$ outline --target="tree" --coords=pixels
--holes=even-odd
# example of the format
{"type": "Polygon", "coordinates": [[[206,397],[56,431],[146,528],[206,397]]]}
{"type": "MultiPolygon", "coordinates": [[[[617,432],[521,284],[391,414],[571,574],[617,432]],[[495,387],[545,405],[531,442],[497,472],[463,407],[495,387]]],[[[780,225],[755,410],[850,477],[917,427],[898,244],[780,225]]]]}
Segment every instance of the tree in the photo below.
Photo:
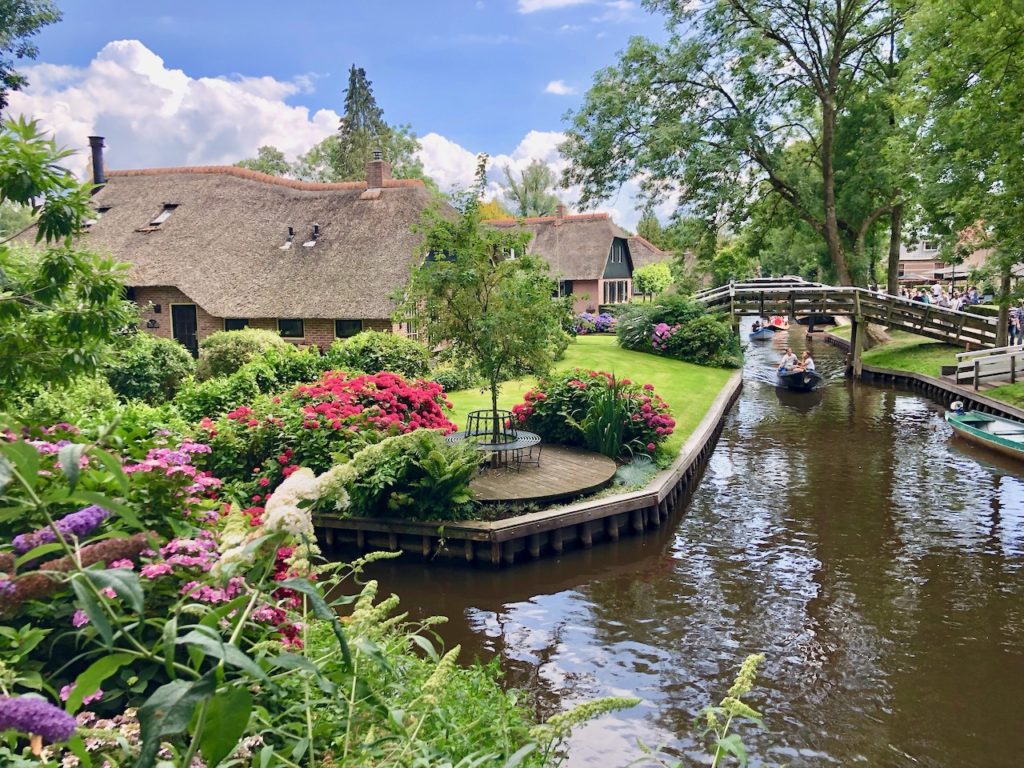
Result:
{"type": "Polygon", "coordinates": [[[477,372],[489,385],[495,430],[499,427],[497,404],[501,381],[513,370],[540,374],[549,370],[564,333],[561,328],[562,306],[551,298],[557,287],[545,261],[526,252],[530,234],[522,231],[484,227],[481,223],[479,198],[485,183],[487,155],[479,156],[475,187],[455,199],[461,210],[456,218],[435,207],[426,210],[422,225],[424,262],[414,271],[399,309],[400,319],[423,318],[430,345],[455,345],[470,361],[477,372]]]}
{"type": "Polygon", "coordinates": [[[377,104],[365,70],[354,65],[350,69],[344,104],[344,112],[337,132],[315,146],[300,158],[293,168],[294,174],[300,179],[325,182],[365,180],[367,163],[373,158],[373,152],[379,150],[391,165],[395,178],[417,178],[429,182],[416,155],[420,145],[409,125],[390,126],[383,120],[383,111],[377,104]]]}
{"type": "Polygon", "coordinates": [[[23,120],[5,122],[0,133],[0,203],[30,206],[37,219],[36,241],[47,245],[40,249],[0,242],[0,403],[8,402],[21,387],[44,382],[48,386],[66,381],[80,373],[93,373],[101,366],[114,335],[128,323],[131,314],[123,296],[123,267],[104,257],[73,248],[70,242],[92,210],[89,204],[91,185],[83,184],[58,164],[71,153],[60,149],[40,132],[37,123],[23,120]]]}
{"type": "Polygon", "coordinates": [[[840,219],[837,208],[836,122],[863,85],[863,72],[881,58],[897,19],[886,0],[720,0],[703,4],[679,0],[650,0],[649,7],[667,12],[674,33],[665,45],[634,37],[617,65],[598,73],[581,109],[575,113],[562,150],[571,162],[563,181],[583,185],[582,203],[606,198],[628,180],[640,176],[643,195],[653,200],[675,191],[708,220],[723,212],[736,223],[743,221],[752,190],[763,182],[825,241],[838,281],[849,285],[853,278],[842,232],[855,239],[856,226],[840,219]],[[821,186],[816,191],[796,188],[782,166],[786,148],[795,140],[809,141],[821,186]]]}
{"type": "Polygon", "coordinates": [[[505,197],[516,216],[524,217],[553,216],[560,201],[550,190],[556,185],[557,178],[553,171],[544,163],[535,159],[520,174],[520,179],[516,180],[509,165],[503,167],[505,182],[502,188],[505,197]]]}
{"type": "Polygon", "coordinates": [[[27,227],[31,225],[34,220],[31,207],[13,203],[5,200],[0,206],[0,240],[5,240],[15,236],[27,227]]]}
{"type": "Polygon", "coordinates": [[[1000,342],[1005,340],[1012,268],[1024,260],[1024,155],[1021,151],[1020,104],[1024,102],[1024,0],[922,0],[907,24],[913,64],[909,75],[913,100],[909,103],[919,119],[921,139],[916,157],[922,176],[921,205],[926,212],[933,232],[945,238],[947,247],[994,248],[993,265],[1000,276],[1000,342]]]}
{"type": "Polygon", "coordinates": [[[671,270],[666,263],[654,263],[635,269],[633,275],[633,282],[634,292],[645,295],[653,295],[661,293],[669,287],[673,281],[671,270]]]}
{"type": "Polygon", "coordinates": [[[14,68],[21,59],[35,59],[38,54],[38,48],[31,39],[44,27],[61,20],[61,13],[51,0],[0,0],[0,115],[8,106],[8,92],[19,91],[27,84],[27,79],[14,68]]]}
{"type": "Polygon", "coordinates": [[[652,207],[648,205],[644,207],[637,225],[637,235],[645,239],[656,247],[663,250],[669,250],[666,240],[665,233],[658,219],[654,213],[652,207]]]}
{"type": "Polygon", "coordinates": [[[480,215],[482,220],[505,220],[515,218],[496,198],[489,201],[483,202],[480,206],[480,215]]]}
{"type": "Polygon", "coordinates": [[[245,159],[236,163],[237,167],[245,168],[273,176],[286,176],[290,174],[292,167],[285,157],[284,153],[275,147],[269,145],[265,145],[258,148],[256,157],[245,159]]]}

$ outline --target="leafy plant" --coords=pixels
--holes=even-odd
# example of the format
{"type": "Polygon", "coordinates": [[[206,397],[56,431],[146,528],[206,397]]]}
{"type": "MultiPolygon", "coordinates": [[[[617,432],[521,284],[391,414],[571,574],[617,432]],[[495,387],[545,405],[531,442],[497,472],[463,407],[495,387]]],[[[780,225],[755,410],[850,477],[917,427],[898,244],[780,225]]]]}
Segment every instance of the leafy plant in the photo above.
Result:
{"type": "Polygon", "coordinates": [[[276,333],[264,329],[247,328],[233,331],[219,331],[209,335],[200,342],[199,360],[196,369],[196,377],[198,381],[230,375],[252,360],[268,350],[292,346],[276,333]]]}
{"type": "Polygon", "coordinates": [[[116,347],[104,372],[111,387],[122,399],[137,399],[152,404],[159,404],[171,399],[195,369],[195,362],[187,350],[174,340],[157,337],[144,332],[135,332],[116,347]]]}
{"type": "Polygon", "coordinates": [[[365,331],[348,338],[335,340],[326,355],[325,361],[328,368],[353,372],[359,371],[368,373],[393,372],[410,379],[428,376],[430,355],[429,350],[420,342],[391,333],[375,331],[365,331]]]}

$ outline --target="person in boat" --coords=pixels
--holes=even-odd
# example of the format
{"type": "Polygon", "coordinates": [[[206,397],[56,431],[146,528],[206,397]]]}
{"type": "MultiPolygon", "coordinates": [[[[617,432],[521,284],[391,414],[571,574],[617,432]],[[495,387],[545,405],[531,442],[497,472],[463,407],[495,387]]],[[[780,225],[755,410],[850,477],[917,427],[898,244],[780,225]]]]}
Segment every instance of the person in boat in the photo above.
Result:
{"type": "Polygon", "coordinates": [[[800,360],[794,367],[794,371],[800,371],[815,372],[816,368],[815,363],[809,351],[805,350],[802,354],[800,360]]]}
{"type": "Polygon", "coordinates": [[[762,325],[760,319],[754,321],[752,328],[752,332],[755,333],[761,329],[762,325]]]}
{"type": "Polygon", "coordinates": [[[798,364],[798,360],[797,358],[790,348],[787,347],[779,365],[779,371],[784,372],[790,369],[794,369],[798,364]]]}

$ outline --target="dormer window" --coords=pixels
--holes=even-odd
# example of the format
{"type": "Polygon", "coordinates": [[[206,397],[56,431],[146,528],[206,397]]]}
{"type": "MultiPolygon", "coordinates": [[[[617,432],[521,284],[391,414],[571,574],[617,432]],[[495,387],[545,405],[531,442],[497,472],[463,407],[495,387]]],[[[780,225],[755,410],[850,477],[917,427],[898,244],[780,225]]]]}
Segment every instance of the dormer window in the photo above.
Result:
{"type": "Polygon", "coordinates": [[[178,206],[179,204],[165,203],[160,213],[150,221],[149,226],[154,227],[158,227],[164,223],[171,215],[178,206]]]}

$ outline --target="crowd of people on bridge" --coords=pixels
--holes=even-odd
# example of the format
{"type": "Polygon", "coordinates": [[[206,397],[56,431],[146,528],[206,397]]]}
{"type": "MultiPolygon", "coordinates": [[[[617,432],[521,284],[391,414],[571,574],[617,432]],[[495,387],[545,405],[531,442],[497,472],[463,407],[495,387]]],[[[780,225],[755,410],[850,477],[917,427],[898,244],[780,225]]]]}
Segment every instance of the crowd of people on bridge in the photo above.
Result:
{"type": "Polygon", "coordinates": [[[971,286],[965,291],[961,291],[950,285],[949,291],[939,283],[934,283],[929,290],[921,287],[912,290],[904,287],[900,289],[900,296],[906,299],[923,303],[960,311],[965,311],[968,306],[981,303],[981,296],[976,286],[971,286]]]}

